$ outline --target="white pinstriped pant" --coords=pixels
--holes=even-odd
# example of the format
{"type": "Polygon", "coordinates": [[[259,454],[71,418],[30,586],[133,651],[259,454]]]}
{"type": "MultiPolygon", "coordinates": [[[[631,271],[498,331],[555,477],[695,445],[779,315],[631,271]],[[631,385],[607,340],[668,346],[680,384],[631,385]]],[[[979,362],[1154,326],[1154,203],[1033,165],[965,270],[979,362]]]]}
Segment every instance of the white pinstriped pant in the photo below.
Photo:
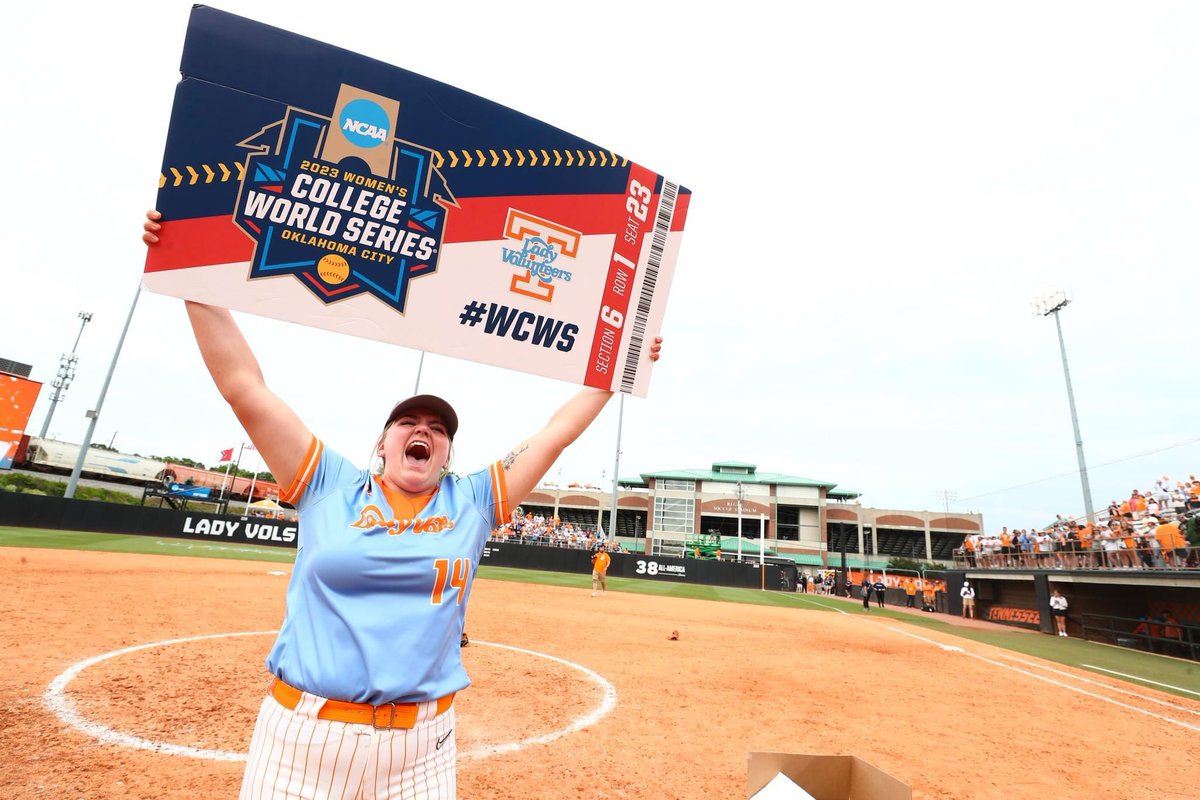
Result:
{"type": "Polygon", "coordinates": [[[270,694],[264,699],[254,729],[239,800],[290,800],[297,798],[356,800],[453,800],[456,796],[456,774],[455,711],[453,707],[437,717],[435,702],[421,704],[414,729],[376,729],[372,726],[325,720],[316,717],[325,699],[304,693],[294,711],[282,706],[270,694]]]}

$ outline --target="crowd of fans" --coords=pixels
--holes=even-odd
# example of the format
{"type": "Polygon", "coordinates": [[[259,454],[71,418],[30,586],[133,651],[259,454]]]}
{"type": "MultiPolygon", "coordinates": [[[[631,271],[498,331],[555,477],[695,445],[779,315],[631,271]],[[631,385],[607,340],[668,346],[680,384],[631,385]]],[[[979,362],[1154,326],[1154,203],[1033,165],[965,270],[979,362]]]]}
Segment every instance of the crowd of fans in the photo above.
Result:
{"type": "Polygon", "coordinates": [[[1058,516],[1054,523],[1042,529],[1017,529],[1010,532],[1006,526],[997,534],[967,536],[958,555],[967,566],[987,568],[1101,569],[1200,569],[1200,482],[1195,475],[1173,484],[1165,474],[1148,491],[1134,490],[1126,501],[1112,501],[1097,521],[1058,516]]]}
{"type": "MultiPolygon", "coordinates": [[[[548,517],[530,512],[523,515],[514,511],[511,520],[493,531],[491,539],[497,541],[513,541],[522,543],[593,550],[602,542],[607,542],[607,535],[598,527],[592,528],[561,520],[558,516],[548,517]]],[[[610,552],[624,552],[620,542],[615,542],[608,548],[610,552]]]]}

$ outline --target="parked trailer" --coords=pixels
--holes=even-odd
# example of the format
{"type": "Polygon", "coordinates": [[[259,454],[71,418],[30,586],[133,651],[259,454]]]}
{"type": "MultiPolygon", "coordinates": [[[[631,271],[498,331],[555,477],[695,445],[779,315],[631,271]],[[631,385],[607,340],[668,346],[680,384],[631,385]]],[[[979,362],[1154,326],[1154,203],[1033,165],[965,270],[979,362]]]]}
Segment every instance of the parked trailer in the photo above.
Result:
{"type": "MultiPolygon", "coordinates": [[[[176,483],[211,488],[213,498],[219,497],[224,482],[224,497],[247,498],[253,482],[253,501],[278,498],[279,488],[276,483],[231,476],[227,480],[223,471],[205,470],[159,460],[90,447],[81,472],[86,477],[140,485],[151,483],[166,485],[176,483]]],[[[17,452],[14,466],[24,469],[70,476],[79,454],[79,444],[29,437],[27,446],[17,452]]]]}
{"type": "Polygon", "coordinates": [[[193,486],[212,488],[212,497],[219,497],[223,485],[225,498],[232,497],[247,498],[253,484],[253,500],[270,498],[277,499],[280,491],[277,483],[230,475],[227,479],[223,471],[204,470],[173,463],[166,463],[157,477],[163,484],[186,484],[190,481],[193,486]]]}
{"type": "MultiPolygon", "coordinates": [[[[97,448],[89,448],[80,473],[84,476],[142,485],[148,482],[157,481],[166,464],[158,460],[97,448]]],[[[79,444],[31,437],[23,454],[18,452],[19,460],[13,465],[25,469],[67,475],[72,474],[79,455],[79,444]]]]}

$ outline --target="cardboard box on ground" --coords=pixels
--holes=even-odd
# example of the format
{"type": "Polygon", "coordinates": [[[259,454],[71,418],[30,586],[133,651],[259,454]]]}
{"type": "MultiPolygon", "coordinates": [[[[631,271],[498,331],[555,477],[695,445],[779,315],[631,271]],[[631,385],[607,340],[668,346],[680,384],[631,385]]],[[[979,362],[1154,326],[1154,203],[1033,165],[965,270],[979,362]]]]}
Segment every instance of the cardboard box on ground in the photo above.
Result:
{"type": "Polygon", "coordinates": [[[803,794],[786,794],[790,789],[785,782],[771,782],[781,773],[814,800],[911,800],[912,792],[909,786],[856,756],[752,752],[748,760],[747,797],[759,800],[781,800],[788,797],[805,798],[803,794]],[[760,794],[765,788],[768,794],[760,794]]]}

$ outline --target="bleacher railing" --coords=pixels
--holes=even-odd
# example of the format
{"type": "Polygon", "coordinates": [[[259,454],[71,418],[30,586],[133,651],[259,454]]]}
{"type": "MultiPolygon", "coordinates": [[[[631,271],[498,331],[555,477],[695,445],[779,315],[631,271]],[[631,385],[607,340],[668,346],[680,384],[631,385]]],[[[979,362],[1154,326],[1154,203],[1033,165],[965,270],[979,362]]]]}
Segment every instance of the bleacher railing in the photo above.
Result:
{"type": "Polygon", "coordinates": [[[1130,549],[1122,547],[1116,550],[1090,547],[1085,549],[1057,549],[1045,552],[1023,551],[1016,553],[989,552],[985,550],[971,551],[959,548],[954,551],[954,567],[965,569],[1008,569],[1166,571],[1200,570],[1200,547],[1190,547],[1180,551],[1146,547],[1130,549]]]}

